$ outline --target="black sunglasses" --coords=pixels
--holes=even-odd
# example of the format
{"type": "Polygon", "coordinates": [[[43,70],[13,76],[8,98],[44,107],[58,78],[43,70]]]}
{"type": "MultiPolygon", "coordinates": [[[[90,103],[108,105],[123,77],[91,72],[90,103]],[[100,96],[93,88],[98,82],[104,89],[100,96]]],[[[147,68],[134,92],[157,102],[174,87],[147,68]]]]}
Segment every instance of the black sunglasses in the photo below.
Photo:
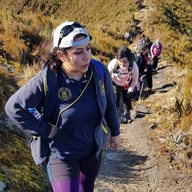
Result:
{"type": "Polygon", "coordinates": [[[83,26],[77,22],[75,22],[71,25],[67,25],[62,28],[60,32],[60,36],[58,42],[58,48],[63,38],[70,34],[75,28],[84,28],[84,26],[83,26]]]}

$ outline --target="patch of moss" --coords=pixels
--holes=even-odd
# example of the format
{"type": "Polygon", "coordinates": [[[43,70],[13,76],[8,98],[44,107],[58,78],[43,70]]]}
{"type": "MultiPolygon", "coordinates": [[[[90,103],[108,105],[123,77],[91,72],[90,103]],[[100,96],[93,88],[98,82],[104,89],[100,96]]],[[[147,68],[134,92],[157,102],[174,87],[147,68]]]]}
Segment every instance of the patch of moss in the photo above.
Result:
{"type": "Polygon", "coordinates": [[[0,181],[2,181],[13,191],[17,192],[21,191],[34,192],[49,192],[50,190],[45,171],[42,167],[37,167],[34,163],[31,156],[30,149],[27,147],[26,142],[26,138],[4,128],[0,127],[0,163],[1,161],[0,170],[0,181]]]}

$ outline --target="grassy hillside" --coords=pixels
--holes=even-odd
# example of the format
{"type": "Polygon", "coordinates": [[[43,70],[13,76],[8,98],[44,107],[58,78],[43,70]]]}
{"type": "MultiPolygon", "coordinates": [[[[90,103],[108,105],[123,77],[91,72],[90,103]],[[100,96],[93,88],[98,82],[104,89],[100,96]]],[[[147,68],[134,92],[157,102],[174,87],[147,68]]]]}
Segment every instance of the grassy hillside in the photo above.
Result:
{"type": "Polygon", "coordinates": [[[13,131],[8,130],[4,128],[0,125],[0,163],[1,161],[0,168],[0,181],[2,181],[7,185],[6,189],[12,189],[10,190],[14,192],[25,191],[33,192],[36,191],[49,191],[49,187],[48,184],[47,179],[44,174],[43,168],[37,167],[32,160],[30,152],[27,146],[27,142],[25,137],[13,131]]]}
{"type": "MultiPolygon", "coordinates": [[[[123,38],[125,32],[130,29],[136,33],[138,33],[134,40],[138,40],[141,30],[154,41],[157,37],[163,42],[163,58],[174,64],[182,70],[185,70],[184,79],[178,86],[178,95],[176,95],[176,101],[175,106],[172,110],[178,114],[177,119],[172,123],[183,131],[188,133],[190,139],[192,139],[192,103],[191,99],[192,95],[192,90],[191,86],[192,80],[192,69],[191,65],[192,61],[192,44],[191,40],[192,32],[192,15],[190,1],[186,0],[177,1],[171,0],[167,2],[166,0],[144,0],[148,10],[147,15],[138,29],[138,22],[135,18],[135,14],[139,11],[137,0],[123,0],[119,1],[115,0],[108,1],[100,0],[93,1],[83,0],[62,0],[58,1],[50,0],[44,1],[40,0],[16,1],[8,0],[4,1],[0,0],[0,5],[1,9],[0,16],[1,18],[0,25],[0,105],[2,109],[8,97],[23,83],[38,70],[40,62],[40,58],[49,51],[52,45],[50,39],[54,27],[65,20],[76,20],[86,25],[93,38],[92,42],[93,52],[94,56],[100,59],[106,64],[113,57],[116,50],[120,45],[132,46],[123,38]]],[[[40,172],[31,161],[30,153],[26,147],[24,138],[19,136],[14,132],[6,131],[5,122],[0,125],[0,163],[0,181],[6,182],[13,191],[26,191],[25,186],[28,187],[27,191],[48,191],[47,187],[40,184],[43,177],[43,172],[40,172]],[[23,173],[17,172],[19,166],[23,173]]],[[[165,134],[170,134],[171,129],[167,123],[165,134]]]]}
{"type": "Polygon", "coordinates": [[[47,1],[46,5],[41,1],[28,1],[25,3],[13,4],[12,1],[3,2],[1,16],[3,19],[0,24],[2,31],[0,37],[3,41],[4,49],[9,53],[12,58],[24,63],[34,61],[36,56],[38,58],[39,51],[37,47],[50,38],[53,28],[59,23],[65,20],[77,20],[86,25],[93,37],[93,46],[105,59],[109,58],[106,56],[113,54],[115,48],[116,48],[123,43],[122,37],[127,29],[133,26],[134,22],[134,13],[136,10],[136,1],[132,0],[110,1],[111,2],[98,1],[92,2],[90,7],[90,1],[85,0],[83,1],[59,1],[59,3],[53,3],[53,1],[47,1]],[[118,37],[119,41],[115,41],[118,37]]]}

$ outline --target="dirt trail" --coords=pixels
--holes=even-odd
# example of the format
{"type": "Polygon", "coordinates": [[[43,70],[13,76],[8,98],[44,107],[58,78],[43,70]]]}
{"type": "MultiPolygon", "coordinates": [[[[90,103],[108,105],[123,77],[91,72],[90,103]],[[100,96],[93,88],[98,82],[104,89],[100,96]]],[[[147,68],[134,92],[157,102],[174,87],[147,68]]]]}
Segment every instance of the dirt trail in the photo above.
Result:
{"type": "Polygon", "coordinates": [[[173,66],[164,63],[160,63],[158,72],[153,76],[154,86],[153,85],[154,93],[149,95],[146,99],[138,104],[135,103],[133,112],[136,108],[141,112],[134,121],[130,124],[121,125],[121,130],[122,144],[121,151],[117,152],[111,151],[108,147],[106,150],[103,158],[103,162],[96,185],[96,192],[192,192],[192,176],[183,174],[178,170],[174,169],[168,157],[162,155],[156,145],[150,139],[150,134],[154,129],[158,129],[158,125],[150,120],[153,116],[152,106],[158,102],[159,105],[163,107],[165,103],[165,99],[169,96],[168,102],[174,94],[175,90],[173,79],[170,78],[170,74],[175,73],[173,66]]]}
{"type": "MultiPolygon", "coordinates": [[[[112,151],[108,148],[105,150],[102,165],[99,176],[96,183],[96,192],[192,192],[192,175],[185,173],[178,169],[172,163],[169,156],[163,155],[160,151],[159,146],[155,144],[151,138],[151,132],[158,130],[158,120],[166,117],[158,115],[158,107],[167,109],[172,105],[174,105],[175,91],[176,93],[175,80],[180,78],[181,74],[171,64],[161,61],[157,72],[153,77],[153,93],[149,94],[144,93],[145,99],[138,103],[134,103],[134,108],[132,112],[140,111],[135,120],[130,124],[121,125],[121,130],[122,144],[121,151],[117,152],[112,151]]],[[[147,6],[143,0],[142,3],[142,7],[135,16],[137,27],[140,27],[142,22],[146,17],[149,11],[152,7],[147,6]]],[[[163,141],[163,135],[159,135],[159,142],[163,141]]],[[[134,43],[129,47],[134,49],[134,43]]]]}

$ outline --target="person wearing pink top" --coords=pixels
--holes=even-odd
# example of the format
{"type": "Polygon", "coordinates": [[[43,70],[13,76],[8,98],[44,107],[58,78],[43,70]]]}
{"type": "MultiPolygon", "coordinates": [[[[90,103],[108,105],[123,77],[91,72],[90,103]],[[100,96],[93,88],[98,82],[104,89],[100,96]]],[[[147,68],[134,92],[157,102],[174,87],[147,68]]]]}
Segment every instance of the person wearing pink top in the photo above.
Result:
{"type": "Polygon", "coordinates": [[[110,61],[108,65],[108,69],[111,75],[113,83],[114,90],[116,97],[116,105],[118,109],[120,106],[120,101],[122,98],[123,104],[123,108],[124,112],[123,113],[123,117],[121,121],[123,123],[128,123],[132,121],[130,115],[130,111],[132,107],[131,100],[133,95],[137,90],[138,82],[139,72],[137,64],[133,61],[134,59],[133,53],[131,53],[131,50],[124,46],[123,46],[118,49],[118,50],[115,58],[110,61]]]}
{"type": "Polygon", "coordinates": [[[156,40],[152,45],[150,51],[152,59],[152,69],[155,70],[157,69],[158,62],[161,54],[162,52],[162,45],[159,40],[156,40]]]}

